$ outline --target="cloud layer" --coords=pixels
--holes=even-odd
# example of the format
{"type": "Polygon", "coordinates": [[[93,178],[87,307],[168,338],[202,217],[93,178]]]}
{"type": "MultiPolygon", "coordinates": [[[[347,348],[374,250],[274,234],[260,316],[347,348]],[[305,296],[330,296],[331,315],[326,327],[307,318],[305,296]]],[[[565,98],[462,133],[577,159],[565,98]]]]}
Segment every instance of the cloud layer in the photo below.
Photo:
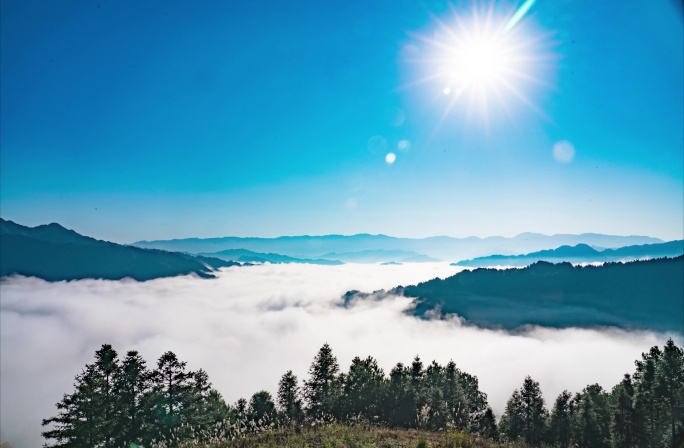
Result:
{"type": "Polygon", "coordinates": [[[191,276],[145,282],[88,280],[73,282],[48,283],[32,278],[13,278],[0,283],[0,439],[16,446],[40,446],[40,420],[56,414],[54,404],[73,389],[73,379],[103,343],[111,343],[123,356],[127,350],[138,349],[151,367],[164,351],[172,350],[193,369],[204,368],[218,391],[231,403],[264,388],[274,393],[279,377],[290,368],[302,381],[315,354],[323,343],[329,342],[344,371],[354,356],[374,356],[387,373],[396,362],[408,362],[418,353],[426,363],[434,359],[443,364],[453,359],[461,369],[477,376],[495,411],[500,415],[509,396],[528,374],[540,382],[548,405],[563,390],[578,391],[591,382],[610,388],[625,374],[633,372],[633,361],[654,344],[662,345],[670,335],[612,330],[555,329],[533,328],[518,335],[466,326],[459,319],[426,321],[403,314],[410,301],[400,297],[379,301],[357,301],[348,309],[339,306],[340,295],[349,290],[371,291],[451,275],[461,269],[445,264],[433,264],[316,266],[312,265],[270,265],[225,269],[216,280],[203,280],[191,276]]]}

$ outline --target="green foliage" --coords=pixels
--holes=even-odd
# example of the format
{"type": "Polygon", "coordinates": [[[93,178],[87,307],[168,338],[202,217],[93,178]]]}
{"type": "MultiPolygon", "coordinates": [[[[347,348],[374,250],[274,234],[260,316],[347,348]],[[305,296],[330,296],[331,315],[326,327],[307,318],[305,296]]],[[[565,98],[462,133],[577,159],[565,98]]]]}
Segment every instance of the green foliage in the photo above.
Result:
{"type": "Polygon", "coordinates": [[[338,404],[341,393],[341,382],[339,376],[339,365],[336,358],[332,353],[330,346],[326,343],[321,347],[309,369],[309,380],[305,381],[304,393],[307,405],[307,411],[310,416],[315,419],[330,419],[339,416],[340,410],[338,404]]]}
{"type": "Polygon", "coordinates": [[[195,372],[186,371],[186,362],[180,362],[172,352],[167,352],[160,358],[154,371],[149,372],[144,361],[135,350],[128,352],[126,358],[120,363],[116,350],[106,343],[95,354],[95,363],[87,365],[76,377],[74,394],[67,395],[57,404],[58,416],[43,420],[43,426],[51,427],[43,432],[44,439],[55,441],[47,447],[91,448],[95,447],[150,446],[153,440],[166,440],[196,437],[201,433],[207,434],[214,425],[228,416],[229,410],[218,393],[211,389],[207,374],[202,370],[195,372]]]}
{"type": "Polygon", "coordinates": [[[121,362],[111,345],[104,345],[95,354],[95,363],[87,365],[75,378],[75,391],[57,403],[58,415],[43,421],[45,438],[54,442],[46,447],[102,447],[143,446],[147,448],[194,447],[416,447],[538,447],[629,448],[678,446],[684,438],[684,352],[669,339],[663,350],[655,346],[637,362],[633,376],[628,375],[608,393],[598,384],[589,385],[575,396],[566,390],[556,398],[551,413],[547,411],[538,383],[528,376],[520,389],[514,391],[498,424],[476,377],[460,371],[452,361],[444,367],[434,361],[426,367],[417,355],[409,366],[398,363],[386,377],[373,357],[353,359],[347,373],[342,373],[328,343],[319,350],[309,370],[303,393],[299,390],[297,377],[289,370],[280,380],[276,402],[268,391],[256,392],[249,401],[240,398],[233,408],[228,406],[217,391],[213,390],[205,370],[191,371],[171,352],[163,353],[152,372],[137,352],[131,350],[121,362]]]}
{"type": "Polygon", "coordinates": [[[304,415],[297,378],[290,370],[283,375],[279,383],[277,398],[277,404],[283,420],[286,424],[294,424],[303,422],[304,415]]]}
{"type": "Polygon", "coordinates": [[[539,446],[545,437],[548,416],[538,383],[529,376],[527,376],[524,381],[521,389],[516,389],[507,404],[506,409],[501,421],[500,428],[502,434],[510,440],[522,439],[529,444],[533,446],[539,446]]]}

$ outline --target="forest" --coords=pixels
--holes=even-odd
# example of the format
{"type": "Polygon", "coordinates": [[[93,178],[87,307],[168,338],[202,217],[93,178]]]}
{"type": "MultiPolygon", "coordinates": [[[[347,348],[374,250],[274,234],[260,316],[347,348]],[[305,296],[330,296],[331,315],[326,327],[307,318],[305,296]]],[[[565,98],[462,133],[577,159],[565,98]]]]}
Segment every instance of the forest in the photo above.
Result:
{"type": "Polygon", "coordinates": [[[397,363],[387,376],[373,357],[353,359],[347,372],[343,372],[328,343],[320,348],[309,368],[308,377],[301,384],[291,370],[280,378],[275,398],[265,390],[254,393],[249,400],[243,398],[230,405],[213,389],[205,370],[192,371],[172,352],[165,352],[151,369],[137,351],[130,351],[122,359],[111,345],[105,344],[95,353],[95,360],[75,376],[74,391],[57,403],[57,415],[42,421],[47,447],[101,447],[260,446],[232,444],[284,428],[297,431],[313,426],[338,425],[422,430],[432,432],[456,432],[470,435],[491,444],[477,446],[502,446],[543,447],[630,448],[679,447],[684,440],[684,351],[670,339],[663,348],[655,346],[636,360],[634,372],[626,374],[610,391],[592,383],[576,394],[564,390],[550,405],[543,397],[538,383],[528,376],[512,394],[501,417],[497,420],[483,392],[479,388],[477,377],[460,370],[452,360],[444,366],[433,361],[426,366],[417,355],[410,364],[397,363]]]}

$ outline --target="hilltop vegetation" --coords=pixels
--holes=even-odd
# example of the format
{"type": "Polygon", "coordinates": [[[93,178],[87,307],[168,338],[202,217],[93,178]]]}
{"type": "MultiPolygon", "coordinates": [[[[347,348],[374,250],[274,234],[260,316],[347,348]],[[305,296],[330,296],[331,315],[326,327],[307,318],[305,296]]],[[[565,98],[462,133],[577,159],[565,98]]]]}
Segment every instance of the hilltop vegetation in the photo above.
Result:
{"type": "Polygon", "coordinates": [[[53,441],[48,447],[239,447],[273,446],[360,447],[442,446],[447,447],[499,446],[562,447],[580,446],[589,448],[674,446],[684,439],[684,351],[670,339],[662,350],[655,345],[636,362],[636,369],[608,392],[597,384],[589,385],[579,393],[561,392],[549,410],[537,382],[528,376],[512,394],[498,423],[488,403],[486,394],[479,390],[477,377],[459,370],[453,361],[443,367],[434,361],[426,367],[417,355],[409,365],[398,363],[387,376],[372,357],[354,359],[347,372],[341,372],[336,358],[327,343],[319,350],[302,385],[290,370],[280,380],[276,397],[262,390],[229,406],[212,387],[204,370],[190,371],[171,351],[162,355],[152,371],[136,351],[130,351],[122,361],[111,345],[104,345],[95,353],[95,362],[86,366],[76,377],[75,391],[57,404],[58,416],[43,420],[45,438],[53,441]]]}
{"type": "Polygon", "coordinates": [[[513,329],[529,324],[556,327],[572,327],[611,326],[681,332],[684,326],[684,255],[673,258],[657,259],[624,263],[607,263],[601,266],[574,266],[569,263],[552,264],[545,262],[538,262],[525,268],[500,270],[479,268],[471,271],[464,271],[444,279],[438,278],[412,286],[396,288],[389,292],[416,298],[414,314],[423,317],[439,313],[443,315],[454,313],[479,326],[513,329]]]}

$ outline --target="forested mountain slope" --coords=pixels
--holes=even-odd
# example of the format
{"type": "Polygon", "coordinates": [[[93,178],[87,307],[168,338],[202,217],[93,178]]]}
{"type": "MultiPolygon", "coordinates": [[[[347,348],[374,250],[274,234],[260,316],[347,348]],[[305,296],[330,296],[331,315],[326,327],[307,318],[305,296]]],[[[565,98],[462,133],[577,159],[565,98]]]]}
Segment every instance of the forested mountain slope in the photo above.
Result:
{"type": "Polygon", "coordinates": [[[141,281],[164,277],[193,274],[208,278],[213,277],[212,271],[216,269],[240,264],[209,257],[197,257],[181,253],[125,246],[84,236],[54,223],[31,228],[2,219],[0,223],[0,276],[19,275],[38,277],[49,281],[74,280],[87,278],[117,280],[127,277],[141,281]]]}
{"type": "Polygon", "coordinates": [[[615,326],[625,328],[640,328],[684,333],[684,256],[623,263],[607,263],[601,266],[574,266],[569,263],[552,264],[547,262],[538,262],[525,268],[500,270],[483,268],[461,272],[445,279],[434,279],[417,285],[395,288],[392,292],[416,298],[415,315],[426,316],[437,311],[443,315],[454,313],[477,325],[513,329],[529,324],[556,327],[570,327],[615,326]]]}

